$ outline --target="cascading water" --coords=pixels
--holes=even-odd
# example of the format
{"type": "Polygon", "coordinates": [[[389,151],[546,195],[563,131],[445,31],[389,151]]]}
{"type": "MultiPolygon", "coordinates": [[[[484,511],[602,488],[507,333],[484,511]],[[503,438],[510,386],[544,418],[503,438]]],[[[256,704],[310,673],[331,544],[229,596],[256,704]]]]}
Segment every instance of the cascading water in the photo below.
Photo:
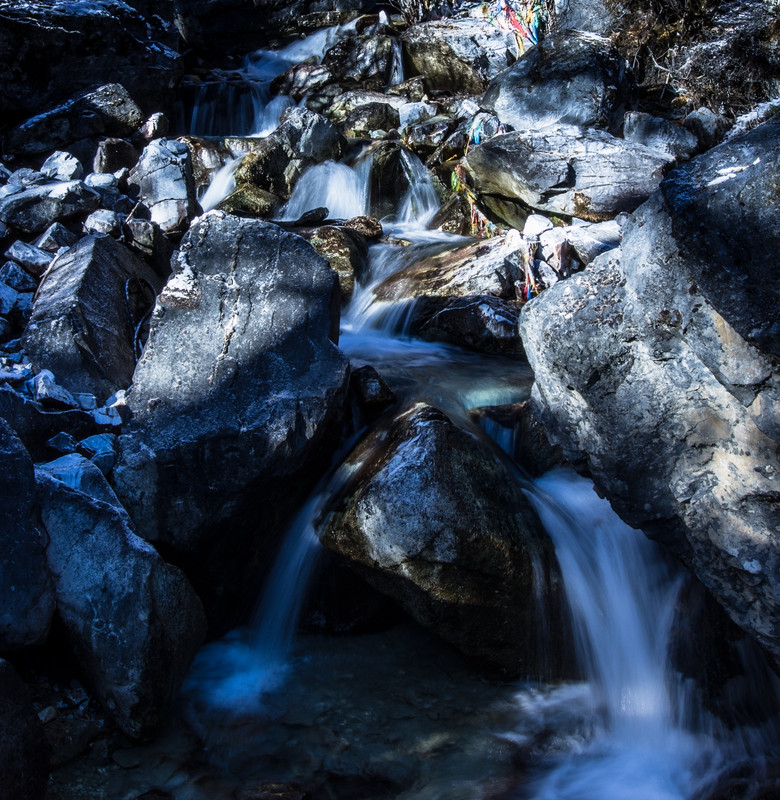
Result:
{"type": "MultiPolygon", "coordinates": [[[[408,770],[393,762],[396,788],[359,796],[408,800],[470,800],[489,797],[546,800],[689,800],[705,796],[729,762],[755,761],[777,729],[753,730],[740,737],[726,735],[706,713],[688,714],[689,688],[668,666],[668,643],[681,577],[656,544],[624,525],[588,482],[570,473],[552,473],[527,486],[527,492],[554,543],[566,586],[585,683],[494,689],[491,696],[480,694],[469,677],[447,683],[457,668],[447,665],[426,690],[436,701],[408,699],[421,677],[413,671],[421,646],[404,661],[400,705],[393,705],[391,687],[376,688],[369,678],[392,659],[377,641],[362,649],[342,639],[335,657],[319,642],[307,641],[291,679],[296,624],[318,546],[315,527],[320,510],[345,477],[339,472],[307,503],[286,538],[252,626],[201,650],[183,692],[193,706],[205,707],[209,718],[258,715],[271,732],[267,739],[290,737],[287,752],[317,753],[319,772],[336,773],[350,769],[345,752],[353,746],[358,770],[394,759],[401,750],[416,765],[408,770]],[[516,753],[539,746],[534,781],[517,780],[516,753]],[[423,732],[404,728],[405,720],[430,714],[431,725],[423,732]],[[386,724],[393,729],[372,751],[368,739],[386,724]],[[287,698],[277,714],[267,714],[269,697],[287,698]],[[333,667],[347,687],[331,685],[324,673],[333,667]],[[291,735],[270,718],[290,716],[291,735]],[[463,730],[461,738],[441,731],[447,726],[463,730]],[[360,707],[359,692],[368,693],[367,710],[360,707]],[[364,728],[354,721],[363,715],[368,721],[364,728]]],[[[528,398],[533,377],[527,364],[467,352],[452,346],[420,341],[403,335],[414,301],[383,301],[374,292],[383,280],[420,259],[472,241],[427,229],[440,204],[427,170],[417,157],[402,149],[402,168],[409,185],[393,219],[382,220],[389,239],[403,240],[404,247],[386,242],[371,246],[366,274],[342,316],[341,346],[354,362],[373,364],[403,401],[423,400],[440,408],[458,424],[473,425],[467,412],[477,407],[513,403],[528,398]]],[[[370,213],[370,154],[350,166],[329,162],[309,169],[298,182],[279,220],[294,221],[314,208],[327,207],[332,220],[370,213]]],[[[293,64],[322,53],[340,33],[335,29],[276,53],[257,52],[247,60],[244,73],[261,86],[293,64]]],[[[259,756],[260,745],[252,741],[245,762],[263,761],[263,775],[288,779],[279,768],[278,744],[263,744],[271,755],[259,756]]],[[[263,120],[256,114],[254,130],[263,134],[276,123],[278,108],[293,101],[279,97],[270,104],[261,92],[263,120]]],[[[512,458],[518,454],[512,431],[485,418],[483,428],[512,458]]],[[[218,179],[229,187],[232,166],[221,170],[218,179]]],[[[402,651],[403,643],[387,634],[392,647],[402,651]]],[[[212,203],[209,190],[201,203],[212,203]]],[[[764,676],[773,693],[777,686],[764,676]]]]}
{"type": "Polygon", "coordinates": [[[327,207],[329,218],[345,220],[369,213],[370,195],[370,185],[369,178],[373,159],[370,154],[358,160],[354,167],[330,161],[309,168],[296,183],[289,201],[284,206],[278,218],[282,221],[295,221],[307,212],[319,207],[327,207]]]}

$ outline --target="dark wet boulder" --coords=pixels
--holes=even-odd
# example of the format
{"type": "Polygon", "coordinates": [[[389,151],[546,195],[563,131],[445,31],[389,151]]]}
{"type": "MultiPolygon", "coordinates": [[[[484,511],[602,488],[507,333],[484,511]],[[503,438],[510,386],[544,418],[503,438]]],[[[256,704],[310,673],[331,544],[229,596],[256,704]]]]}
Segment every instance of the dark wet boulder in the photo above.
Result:
{"type": "Polygon", "coordinates": [[[699,140],[693,132],[681,124],[641,112],[630,112],[625,115],[623,123],[623,135],[627,140],[639,143],[677,159],[686,160],[696,153],[699,148],[699,140]]]}
{"type": "Polygon", "coordinates": [[[523,359],[524,351],[518,329],[518,322],[521,305],[519,300],[505,300],[492,296],[478,296],[463,296],[450,300],[445,306],[430,317],[420,326],[419,335],[426,339],[451,343],[481,352],[523,359]]]}
{"type": "Polygon", "coordinates": [[[146,20],[128,5],[117,0],[87,0],[77,3],[57,1],[29,0],[21,4],[15,0],[3,0],[0,4],[0,52],[13,54],[13,58],[4,59],[0,68],[0,104],[9,115],[19,119],[71,98],[76,93],[119,79],[138,102],[158,107],[167,100],[167,96],[181,73],[180,58],[171,48],[150,39],[146,20]]]}
{"type": "Polygon", "coordinates": [[[46,741],[43,726],[35,711],[27,688],[9,661],[0,659],[0,773],[3,779],[0,788],[0,799],[5,800],[44,800],[48,786],[50,749],[46,741]]]}
{"type": "Polygon", "coordinates": [[[517,131],[499,135],[470,150],[464,162],[471,183],[485,204],[510,224],[521,228],[526,214],[512,211],[512,202],[547,213],[580,218],[594,222],[610,219],[624,211],[632,211],[657,188],[671,162],[669,157],[642,145],[614,137],[605,131],[568,125],[555,125],[539,131],[517,131]]]}
{"type": "Polygon", "coordinates": [[[552,547],[518,484],[492,450],[476,436],[458,429],[441,411],[420,403],[369,435],[347,458],[350,475],[326,517],[320,536],[323,544],[340,555],[368,583],[396,600],[417,622],[439,634],[484,669],[509,675],[560,675],[560,646],[543,640],[541,616],[559,617],[562,602],[560,579],[552,547]],[[546,610],[536,603],[543,596],[546,610]]]}
{"type": "Polygon", "coordinates": [[[123,246],[109,237],[88,236],[58,257],[39,287],[30,322],[24,335],[25,347],[37,369],[50,369],[66,389],[75,392],[89,392],[103,398],[130,385],[136,361],[139,325],[154,301],[154,295],[161,282],[155,272],[123,246]]]}
{"type": "Polygon", "coordinates": [[[2,556],[0,563],[0,651],[7,652],[42,643],[46,638],[54,610],[53,586],[47,568],[42,534],[35,521],[33,510],[35,483],[33,463],[23,444],[8,423],[0,416],[0,536],[2,556]]]}
{"type": "Polygon", "coordinates": [[[414,70],[423,76],[428,90],[480,94],[487,88],[488,82],[515,60],[518,52],[518,46],[514,34],[492,25],[487,19],[464,18],[460,19],[445,19],[411,25],[403,35],[405,53],[414,70]]]}
{"type": "Polygon", "coordinates": [[[328,443],[339,435],[347,384],[347,360],[332,341],[338,336],[339,296],[337,275],[306,241],[269,223],[211,212],[198,219],[183,240],[177,269],[160,295],[144,354],[136,369],[126,403],[133,417],[120,438],[120,459],[114,470],[114,482],[141,535],[196,558],[204,584],[220,584],[224,599],[252,591],[260,563],[274,546],[285,522],[304,497],[327,455],[328,443]]]}
{"type": "Polygon", "coordinates": [[[777,282],[762,269],[778,248],[777,227],[770,222],[777,181],[777,159],[772,157],[780,121],[771,121],[686,163],[624,224],[622,247],[599,256],[583,272],[551,288],[527,304],[521,316],[521,333],[536,380],[531,401],[553,438],[574,458],[585,458],[596,481],[626,521],[668,544],[690,567],[732,617],[780,663],[780,585],[777,579],[780,560],[776,532],[780,515],[778,442],[780,437],[777,319],[780,311],[777,282]]]}
{"type": "Polygon", "coordinates": [[[177,140],[159,139],[151,142],[145,147],[138,161],[129,174],[128,183],[131,189],[150,211],[151,219],[166,233],[181,232],[198,212],[190,151],[185,143],[177,140]]]}
{"type": "Polygon", "coordinates": [[[98,194],[81,181],[68,181],[31,186],[7,193],[0,200],[0,223],[4,223],[11,228],[26,234],[42,233],[54,223],[67,221],[80,216],[85,216],[98,207],[100,200],[98,194]]]}
{"type": "Polygon", "coordinates": [[[481,101],[482,107],[494,114],[501,122],[517,130],[540,129],[555,124],[563,124],[605,128],[616,134],[622,126],[624,109],[632,87],[629,66],[609,39],[576,31],[565,30],[550,35],[491,81],[481,101]]]}
{"type": "Polygon", "coordinates": [[[297,108],[285,114],[280,126],[266,138],[260,140],[256,148],[244,157],[236,172],[236,182],[238,186],[248,183],[265,190],[283,199],[289,199],[293,186],[308,167],[330,160],[338,160],[345,150],[346,142],[334,125],[323,117],[306,109],[297,108]]]}
{"type": "Polygon", "coordinates": [[[27,155],[42,154],[90,137],[101,136],[129,136],[145,120],[142,111],[124,87],[116,82],[89,91],[39,114],[10,131],[6,137],[5,144],[9,151],[27,155]]]}
{"type": "Polygon", "coordinates": [[[202,604],[180,570],[164,562],[152,546],[135,535],[128,516],[118,503],[105,501],[110,488],[94,465],[93,470],[106,486],[97,498],[72,487],[42,468],[36,471],[37,501],[41,509],[41,519],[48,536],[47,559],[55,581],[57,612],[80,666],[104,706],[125,734],[137,740],[150,736],[167,717],[187,668],[206,635],[202,604]]]}

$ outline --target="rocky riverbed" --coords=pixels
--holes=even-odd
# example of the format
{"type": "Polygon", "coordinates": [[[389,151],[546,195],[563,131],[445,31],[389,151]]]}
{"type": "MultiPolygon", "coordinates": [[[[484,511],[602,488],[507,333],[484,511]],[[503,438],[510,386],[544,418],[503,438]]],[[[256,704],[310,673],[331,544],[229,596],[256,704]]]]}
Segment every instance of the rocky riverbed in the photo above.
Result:
{"type": "MultiPolygon", "coordinates": [[[[766,724],[777,688],[766,671],[767,711],[722,698],[748,659],[780,668],[780,452],[780,286],[776,275],[780,82],[780,12],[774,0],[659,4],[640,0],[553,0],[487,4],[410,2],[386,9],[356,0],[282,4],[241,0],[0,2],[2,145],[0,168],[0,535],[4,545],[0,573],[0,797],[39,798],[61,798],[92,769],[111,777],[87,783],[92,797],[453,797],[419,766],[360,772],[355,761],[381,759],[371,746],[343,767],[322,767],[332,740],[365,736],[359,729],[337,733],[337,712],[322,705],[326,726],[281,748],[320,754],[317,768],[270,768],[208,775],[221,794],[193,794],[197,771],[184,766],[181,781],[138,773],[122,786],[122,758],[141,759],[177,708],[175,759],[201,758],[209,744],[182,706],[181,688],[202,645],[247,622],[291,524],[311,496],[323,498],[312,521],[332,567],[314,579],[299,622],[329,635],[391,631],[380,646],[405,651],[394,625],[403,616],[456,648],[464,662],[445,669],[491,683],[472,705],[500,705],[508,727],[504,681],[591,679],[585,657],[575,657],[561,565],[536,503],[533,478],[564,463],[590,478],[624,520],[658,542],[665,557],[689,571],[687,599],[677,602],[673,667],[696,683],[708,714],[766,724]]],[[[496,777],[469,789],[485,797],[534,796],[527,777],[546,756],[527,730],[517,751],[499,753],[496,777]]],[[[730,774],[682,796],[774,796],[777,773],[763,767],[744,782],[730,774]]],[[[481,740],[474,770],[487,770],[491,745],[481,740]]],[[[472,747],[448,733],[433,750],[472,747]]]]}

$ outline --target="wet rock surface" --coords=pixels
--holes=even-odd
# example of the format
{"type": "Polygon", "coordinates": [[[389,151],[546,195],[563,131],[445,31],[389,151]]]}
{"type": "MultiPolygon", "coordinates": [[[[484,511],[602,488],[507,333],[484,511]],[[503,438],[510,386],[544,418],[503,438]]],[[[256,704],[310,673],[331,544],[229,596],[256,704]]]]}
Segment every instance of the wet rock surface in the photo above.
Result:
{"type": "Polygon", "coordinates": [[[320,533],[322,544],[340,554],[369,583],[397,600],[417,622],[432,629],[482,666],[508,675],[527,674],[557,675],[563,666],[548,660],[548,655],[561,649],[553,645],[548,654],[540,641],[541,624],[535,599],[539,591],[550,614],[560,607],[559,578],[550,543],[516,484],[493,455],[472,436],[456,428],[449,419],[435,408],[420,404],[370,436],[346,459],[353,473],[320,533]]]}
{"type": "Polygon", "coordinates": [[[585,453],[591,471],[627,520],[671,545],[737,621],[778,658],[776,562],[777,552],[773,536],[779,511],[776,488],[778,427],[773,420],[777,379],[771,328],[745,322],[756,309],[778,308],[774,283],[747,279],[755,263],[747,254],[768,244],[772,235],[746,226],[738,254],[726,248],[716,227],[707,224],[706,215],[719,201],[711,181],[742,176],[740,195],[760,220],[764,209],[748,201],[767,173],[750,172],[756,152],[776,123],[766,123],[743,140],[725,144],[674,172],[664,190],[638,209],[625,230],[621,249],[598,257],[583,274],[552,289],[528,305],[521,316],[521,331],[536,378],[533,401],[556,441],[571,453],[585,453]],[[719,282],[712,280],[718,268],[724,278],[719,282]]]}
{"type": "Polygon", "coordinates": [[[114,473],[117,491],[131,513],[141,536],[185,552],[211,551],[212,580],[246,588],[246,584],[218,574],[222,561],[249,572],[258,569],[258,549],[265,554],[273,547],[287,516],[315,478],[311,466],[327,441],[338,435],[347,380],[347,361],[333,343],[337,335],[339,294],[336,275],[305,241],[260,220],[241,220],[216,211],[198,219],[182,242],[178,268],[161,293],[144,354],[135,371],[127,405],[132,417],[120,442],[120,459],[114,473]],[[235,550],[248,554],[240,567],[234,557],[235,550]]]}

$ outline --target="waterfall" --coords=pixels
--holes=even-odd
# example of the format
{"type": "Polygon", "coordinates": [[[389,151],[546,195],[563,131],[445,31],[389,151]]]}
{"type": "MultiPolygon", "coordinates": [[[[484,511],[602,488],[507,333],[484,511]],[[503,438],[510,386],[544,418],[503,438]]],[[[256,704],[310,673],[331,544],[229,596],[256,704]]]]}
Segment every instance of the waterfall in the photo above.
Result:
{"type": "Polygon", "coordinates": [[[590,482],[569,471],[557,471],[540,478],[528,494],[555,545],[573,617],[577,649],[592,691],[592,705],[599,719],[593,739],[580,754],[563,761],[539,782],[534,798],[541,800],[622,800],[628,796],[649,800],[672,800],[692,797],[716,754],[710,743],[680,725],[671,698],[684,692],[679,677],[669,671],[667,655],[669,636],[681,579],[679,571],[671,568],[656,544],[622,522],[603,499],[597,496],[590,482]]]}
{"type": "Polygon", "coordinates": [[[412,224],[424,228],[433,218],[439,209],[440,203],[428,171],[417,156],[406,149],[401,149],[401,162],[409,187],[401,202],[398,218],[401,223],[412,224]]]}
{"type": "Polygon", "coordinates": [[[368,213],[369,200],[371,157],[367,157],[355,168],[331,161],[312,166],[303,174],[296,184],[289,200],[281,210],[279,219],[285,221],[295,221],[305,213],[319,207],[327,207],[331,219],[348,219],[368,213]]]}
{"type": "Polygon", "coordinates": [[[204,214],[213,209],[233,192],[236,186],[235,177],[235,173],[242,158],[237,158],[230,161],[217,171],[203,195],[199,201],[204,214]]]}

